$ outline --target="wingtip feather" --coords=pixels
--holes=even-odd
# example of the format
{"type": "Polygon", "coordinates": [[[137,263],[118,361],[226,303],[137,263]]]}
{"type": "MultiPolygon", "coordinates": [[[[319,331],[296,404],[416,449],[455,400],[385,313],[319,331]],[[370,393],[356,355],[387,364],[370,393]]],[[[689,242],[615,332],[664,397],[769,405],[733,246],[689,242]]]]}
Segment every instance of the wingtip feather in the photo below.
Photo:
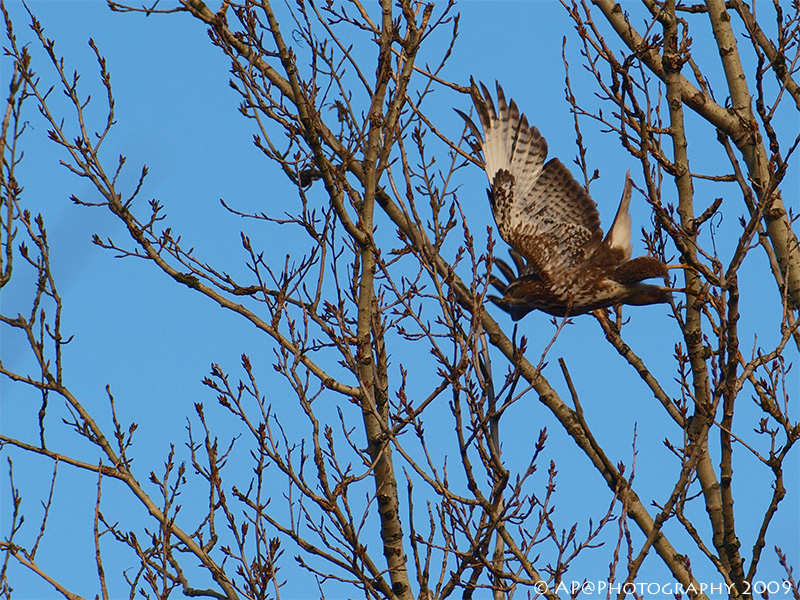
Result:
{"type": "Polygon", "coordinates": [[[629,258],[632,252],[631,241],[631,231],[632,221],[629,213],[629,209],[632,192],[632,179],[628,170],[626,177],[623,193],[618,210],[613,223],[607,235],[606,240],[607,245],[612,248],[624,251],[626,258],[629,258]]]}

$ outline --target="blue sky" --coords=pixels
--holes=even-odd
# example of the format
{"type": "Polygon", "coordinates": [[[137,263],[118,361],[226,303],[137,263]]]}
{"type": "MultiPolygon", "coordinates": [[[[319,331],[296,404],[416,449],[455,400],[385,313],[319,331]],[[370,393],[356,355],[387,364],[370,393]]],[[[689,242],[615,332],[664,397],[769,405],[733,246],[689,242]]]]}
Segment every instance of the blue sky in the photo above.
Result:
{"type": "MultiPolygon", "coordinates": [[[[169,222],[197,252],[234,272],[243,266],[238,232],[243,228],[280,262],[284,253],[298,252],[282,229],[231,217],[220,205],[219,198],[246,212],[295,200],[296,194],[252,144],[253,127],[237,110],[239,98],[229,86],[228,61],[209,41],[200,22],[178,15],[153,17],[113,14],[99,1],[34,0],[28,3],[71,68],[82,72],[81,83],[97,104],[98,125],[102,120],[102,90],[88,40],[91,36],[107,59],[116,99],[117,122],[104,152],[110,160],[123,153],[128,160],[122,183],[131,188],[144,162],[150,169],[141,199],[158,198],[166,207],[169,222]]],[[[194,402],[214,406],[214,395],[200,383],[213,362],[239,378],[239,356],[246,351],[264,381],[271,381],[272,345],[248,325],[169,279],[142,260],[116,258],[91,244],[92,233],[125,242],[123,227],[108,212],[73,205],[68,197],[94,200],[92,187],[58,165],[59,150],[46,140],[46,126],[30,104],[25,160],[18,171],[28,208],[45,216],[59,291],[64,299],[64,331],[76,336],[65,352],[66,384],[108,424],[106,384],[115,395],[119,419],[138,423],[135,464],[142,482],[151,470],[158,472],[172,443],[185,455],[186,427],[194,402]]],[[[572,115],[565,100],[561,47],[565,34],[574,88],[584,103],[597,105],[590,82],[580,64],[578,40],[559,2],[542,0],[537,2],[462,2],[460,37],[445,77],[466,85],[470,76],[491,84],[496,78],[547,139],[551,154],[570,166],[576,153],[572,115]]],[[[590,425],[613,461],[631,462],[636,431],[637,490],[642,499],[664,502],[679,470],[661,441],[678,435],[641,381],[607,343],[593,318],[582,317],[566,328],[551,351],[547,377],[564,398],[569,397],[555,358],[566,358],[590,425]]],[[[502,426],[510,464],[525,463],[525,440],[544,426],[551,435],[545,456],[560,465],[558,518],[565,528],[576,518],[585,529],[586,502],[597,503],[594,519],[602,515],[611,499],[606,486],[548,412],[531,394],[502,426]]],[[[96,478],[60,466],[57,497],[39,559],[65,584],[86,597],[97,593],[92,564],[91,524],[96,478]],[[65,557],[63,539],[70,539],[70,551],[65,557]]],[[[673,396],[679,394],[672,355],[680,333],[662,305],[629,310],[626,339],[673,396]]],[[[602,174],[591,188],[606,229],[613,217],[628,168],[641,185],[639,166],[619,146],[617,138],[584,121],[589,166],[602,174]]],[[[756,344],[769,348],[778,333],[775,313],[753,318],[754,309],[773,301],[777,293],[757,250],[743,273],[742,351],[756,344]]],[[[739,447],[736,468],[737,519],[747,557],[768,498],[766,474],[739,447]]],[[[52,468],[51,462],[3,450],[15,462],[15,477],[29,514],[22,540],[33,540],[52,468]]],[[[0,383],[1,432],[36,441],[38,397],[3,379],[0,383]]],[[[768,553],[778,543],[798,565],[798,463],[795,455],[786,484],[789,491],[767,542],[768,553]]],[[[486,226],[493,223],[485,195],[485,175],[476,168],[460,171],[459,198],[477,240],[485,240],[486,226]]],[[[723,255],[744,209],[735,188],[696,184],[697,204],[705,208],[715,196],[724,195],[724,218],[718,229],[723,255]]],[[[723,157],[712,127],[688,113],[693,170],[710,171],[723,157]]],[[[145,512],[113,482],[104,483],[104,515],[133,529],[142,525],[145,512]]],[[[65,410],[56,404],[48,417],[51,446],[95,462],[95,450],[59,425],[65,410]]],[[[430,116],[443,131],[456,138],[462,127],[452,108],[469,109],[466,98],[442,90],[430,116]]],[[[4,366],[24,372],[33,367],[22,340],[4,331],[0,348],[4,366]]],[[[12,578],[18,599],[56,598],[53,588],[18,567],[12,578]]],[[[32,280],[21,271],[0,299],[4,313],[25,309],[32,280]]],[[[535,347],[544,347],[553,333],[548,316],[532,313],[519,326],[535,347]]],[[[282,596],[291,599],[317,594],[316,584],[309,578],[299,579],[288,549],[283,574],[292,581],[282,596]]],[[[634,254],[645,253],[638,231],[649,224],[649,211],[641,197],[633,197],[634,254]]],[[[132,556],[115,553],[109,542],[106,567],[118,595],[124,592],[118,571],[132,564],[132,556]]],[[[713,47],[704,48],[705,37],[695,34],[695,52],[706,61],[711,84],[722,82],[713,47]]],[[[590,552],[574,578],[604,579],[608,552],[600,552],[602,560],[592,563],[590,552]]],[[[7,464],[0,467],[0,525],[5,536],[9,514],[7,464]]],[[[21,42],[32,40],[22,3],[7,2],[21,42]]],[[[408,370],[425,372],[430,358],[411,352],[396,357],[408,370]]],[[[55,76],[35,42],[31,47],[37,71],[45,82],[55,76]]],[[[653,581],[670,581],[656,556],[649,557],[644,573],[653,581]]],[[[212,416],[221,431],[236,435],[236,422],[219,409],[212,416]]],[[[736,423],[750,424],[757,414],[743,394],[736,423]]],[[[763,559],[763,581],[778,580],[780,573],[771,554],[763,559]]],[[[691,550],[681,533],[667,529],[677,547],[691,550]]],[[[9,59],[0,61],[4,90],[11,72],[9,59]]],[[[796,207],[796,189],[786,186],[785,202],[796,207]]],[[[796,129],[796,115],[780,115],[788,130],[796,129]]],[[[797,379],[792,377],[790,393],[797,400],[797,379]]],[[[292,419],[293,407],[282,404],[287,419],[292,419]]],[[[54,103],[64,109],[63,99],[55,92],[54,103]]],[[[428,381],[411,382],[422,392],[428,381]]],[[[796,168],[786,181],[798,181],[796,168]]],[[[278,380],[273,393],[285,391],[278,380]]]]}

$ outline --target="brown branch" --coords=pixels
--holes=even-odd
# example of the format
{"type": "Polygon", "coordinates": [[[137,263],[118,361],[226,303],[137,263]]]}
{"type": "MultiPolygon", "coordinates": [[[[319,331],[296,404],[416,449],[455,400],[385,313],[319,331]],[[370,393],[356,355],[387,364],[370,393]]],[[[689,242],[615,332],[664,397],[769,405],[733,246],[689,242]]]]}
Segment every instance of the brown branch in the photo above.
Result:
{"type": "MultiPolygon", "coordinates": [[[[735,106],[739,112],[731,112],[714,102],[711,97],[694,86],[679,73],[672,76],[673,102],[677,101],[683,103],[730,137],[744,157],[749,173],[759,189],[764,189],[770,178],[768,167],[769,163],[763,143],[758,143],[755,138],[754,121],[745,77],[741,76],[741,67],[736,50],[728,13],[723,0],[709,0],[706,4],[709,9],[709,17],[721,51],[730,54],[723,60],[729,84],[735,87],[729,92],[736,97],[735,106]]],[[[787,273],[789,295],[795,306],[800,305],[800,247],[792,230],[785,207],[780,197],[776,194],[772,211],[767,215],[766,226],[780,264],[787,273]]],[[[650,47],[627,19],[620,5],[613,0],[592,0],[593,4],[599,8],[620,38],[645,64],[657,77],[666,83],[670,67],[665,64],[655,48],[650,47]]]]}

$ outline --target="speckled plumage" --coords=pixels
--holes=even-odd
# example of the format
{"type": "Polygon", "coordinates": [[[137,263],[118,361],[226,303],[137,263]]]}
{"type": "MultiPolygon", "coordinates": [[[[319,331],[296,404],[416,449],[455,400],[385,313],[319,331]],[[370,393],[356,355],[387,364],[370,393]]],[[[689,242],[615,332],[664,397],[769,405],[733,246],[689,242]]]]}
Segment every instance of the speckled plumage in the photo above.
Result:
{"type": "Polygon", "coordinates": [[[473,150],[485,168],[490,182],[489,197],[499,234],[511,246],[516,272],[505,262],[495,258],[495,265],[508,282],[494,278],[493,282],[504,296],[492,300],[517,320],[535,308],[556,316],[575,315],[618,304],[640,305],[667,302],[670,297],[670,288],[640,283],[643,279],[666,276],[666,266],[654,257],[641,257],[631,260],[631,220],[628,213],[632,184],[628,175],[620,205],[608,235],[604,239],[596,204],[557,157],[547,161],[547,143],[536,127],[531,127],[512,99],[507,103],[501,87],[497,85],[497,109],[488,89],[481,83],[481,93],[474,93],[473,99],[481,128],[459,110],[474,135],[473,150]]]}

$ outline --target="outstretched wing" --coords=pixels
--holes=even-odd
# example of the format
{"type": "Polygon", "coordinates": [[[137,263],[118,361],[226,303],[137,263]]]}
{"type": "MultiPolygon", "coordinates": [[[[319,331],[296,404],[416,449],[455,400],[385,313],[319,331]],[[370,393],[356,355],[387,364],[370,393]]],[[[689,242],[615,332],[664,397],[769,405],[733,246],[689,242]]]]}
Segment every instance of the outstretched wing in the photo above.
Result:
{"type": "Polygon", "coordinates": [[[474,151],[483,153],[483,161],[491,186],[489,192],[492,209],[499,233],[505,241],[526,258],[537,272],[547,277],[580,264],[590,256],[603,240],[596,204],[575,180],[569,170],[556,158],[546,162],[547,144],[537,128],[529,125],[525,116],[521,115],[514,101],[507,103],[501,87],[497,85],[497,111],[489,90],[481,83],[482,95],[474,94],[473,99],[483,132],[464,114],[460,113],[475,135],[474,151]]]}

